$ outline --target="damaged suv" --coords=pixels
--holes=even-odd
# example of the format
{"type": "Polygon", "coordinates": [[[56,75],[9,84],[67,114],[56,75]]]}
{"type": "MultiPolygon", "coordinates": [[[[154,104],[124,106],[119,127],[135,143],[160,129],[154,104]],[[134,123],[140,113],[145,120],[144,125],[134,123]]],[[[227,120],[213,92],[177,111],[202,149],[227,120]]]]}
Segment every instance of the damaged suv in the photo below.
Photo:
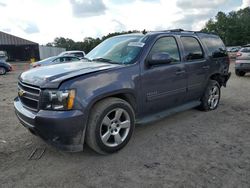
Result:
{"type": "Polygon", "coordinates": [[[216,35],[198,32],[184,31],[180,29],[146,33],[146,35],[140,34],[121,35],[107,39],[85,56],[85,60],[74,63],[68,63],[38,68],[22,73],[19,78],[18,87],[18,97],[14,99],[15,112],[21,123],[34,134],[39,136],[52,145],[67,151],[81,151],[85,142],[98,153],[105,154],[116,152],[125,146],[129,141],[133,133],[135,124],[142,124],[158,120],[171,114],[196,107],[205,111],[213,110],[218,107],[221,95],[221,87],[225,86],[230,76],[229,69],[229,59],[224,45],[221,39],[216,35]]]}

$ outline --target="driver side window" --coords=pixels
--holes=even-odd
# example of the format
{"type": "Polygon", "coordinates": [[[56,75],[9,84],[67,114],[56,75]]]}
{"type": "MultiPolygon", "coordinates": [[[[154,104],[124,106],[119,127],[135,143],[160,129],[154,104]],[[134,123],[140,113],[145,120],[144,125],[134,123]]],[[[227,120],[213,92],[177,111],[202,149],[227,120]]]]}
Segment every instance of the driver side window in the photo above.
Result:
{"type": "Polygon", "coordinates": [[[163,52],[168,53],[171,58],[172,62],[173,63],[180,62],[180,56],[178,46],[174,37],[163,37],[159,39],[158,39],[152,48],[149,54],[149,57],[156,53],[160,53],[163,52]]]}

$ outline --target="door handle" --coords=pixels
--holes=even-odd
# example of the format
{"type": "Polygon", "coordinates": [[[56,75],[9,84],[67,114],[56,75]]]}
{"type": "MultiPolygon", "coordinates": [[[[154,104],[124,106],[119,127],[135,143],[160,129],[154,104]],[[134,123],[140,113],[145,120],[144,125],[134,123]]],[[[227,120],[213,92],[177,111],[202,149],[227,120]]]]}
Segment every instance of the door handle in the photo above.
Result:
{"type": "Polygon", "coordinates": [[[186,71],[184,70],[178,70],[180,71],[175,71],[177,72],[174,74],[179,75],[186,73],[186,71]]]}
{"type": "Polygon", "coordinates": [[[207,66],[203,66],[202,68],[207,70],[208,69],[211,67],[208,65],[207,66]]]}

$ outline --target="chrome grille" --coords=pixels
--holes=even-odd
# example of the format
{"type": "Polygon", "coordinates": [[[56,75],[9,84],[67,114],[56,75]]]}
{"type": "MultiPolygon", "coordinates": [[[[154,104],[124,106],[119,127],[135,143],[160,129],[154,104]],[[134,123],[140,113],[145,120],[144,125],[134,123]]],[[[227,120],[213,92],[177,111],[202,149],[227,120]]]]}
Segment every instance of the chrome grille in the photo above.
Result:
{"type": "Polygon", "coordinates": [[[18,85],[18,95],[24,107],[28,109],[33,111],[37,111],[39,106],[39,102],[40,94],[41,90],[37,87],[28,85],[21,82],[19,82],[18,85]]]}

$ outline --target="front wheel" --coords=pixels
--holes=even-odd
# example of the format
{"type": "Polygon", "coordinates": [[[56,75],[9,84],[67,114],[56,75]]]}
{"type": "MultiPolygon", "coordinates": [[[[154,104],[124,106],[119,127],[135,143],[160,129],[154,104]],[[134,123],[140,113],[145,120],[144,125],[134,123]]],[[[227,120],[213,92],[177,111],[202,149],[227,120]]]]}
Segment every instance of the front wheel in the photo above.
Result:
{"type": "Polygon", "coordinates": [[[86,137],[86,141],[90,148],[99,153],[104,154],[113,153],[123,148],[129,141],[132,135],[134,128],[135,121],[135,117],[133,109],[130,104],[123,100],[118,98],[107,98],[102,101],[98,102],[93,108],[91,112],[87,128],[86,137]]]}
{"type": "Polygon", "coordinates": [[[221,93],[220,88],[221,88],[218,82],[214,80],[209,80],[209,82],[206,89],[204,94],[201,99],[201,103],[200,108],[201,110],[208,111],[216,109],[218,106],[220,101],[220,97],[221,93]]]}
{"type": "Polygon", "coordinates": [[[0,75],[5,75],[7,71],[6,70],[4,67],[0,67],[0,75]]]}

